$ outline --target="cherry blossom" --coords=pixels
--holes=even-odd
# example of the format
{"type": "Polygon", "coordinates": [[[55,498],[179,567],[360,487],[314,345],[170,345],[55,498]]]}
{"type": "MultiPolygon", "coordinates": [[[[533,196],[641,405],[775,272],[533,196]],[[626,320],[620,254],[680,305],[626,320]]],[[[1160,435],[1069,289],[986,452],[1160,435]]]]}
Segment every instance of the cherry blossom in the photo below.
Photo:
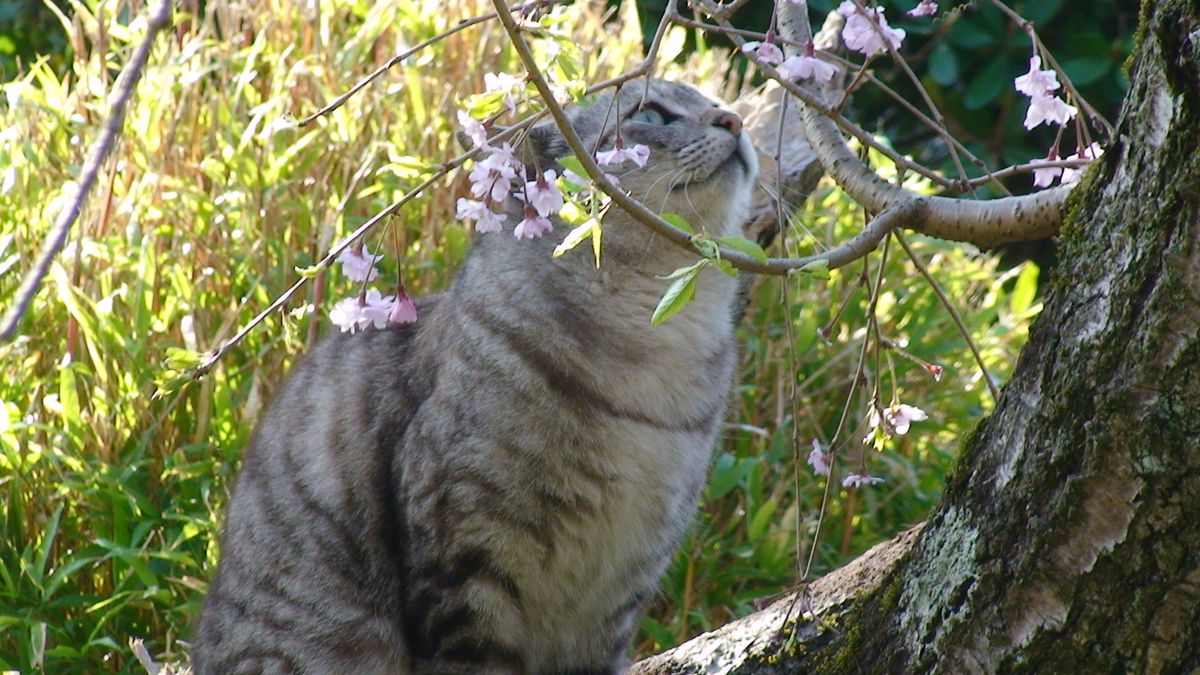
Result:
{"type": "MultiPolygon", "coordinates": [[[[1098,143],[1093,143],[1088,147],[1083,149],[1065,159],[1070,160],[1091,160],[1099,157],[1103,152],[1098,143]]],[[[1065,185],[1074,184],[1078,182],[1082,174],[1083,167],[1071,168],[1064,169],[1062,174],[1061,183],[1065,185]]]]}
{"type": "MultiPolygon", "coordinates": [[[[920,408],[904,404],[894,404],[883,411],[887,424],[886,428],[898,435],[905,435],[908,431],[912,421],[922,421],[928,419],[927,413],[920,408]]],[[[876,407],[872,406],[868,418],[869,427],[873,429],[879,426],[879,414],[876,407]]]]}
{"type": "MultiPolygon", "coordinates": [[[[1034,177],[1033,184],[1037,187],[1049,187],[1057,177],[1061,175],[1064,170],[1060,167],[1047,167],[1034,169],[1034,177]]],[[[1029,164],[1036,165],[1050,162],[1057,160],[1053,156],[1047,159],[1034,159],[1029,164]]]]}
{"type": "Polygon", "coordinates": [[[387,317],[388,323],[414,323],[417,319],[417,310],[414,302],[401,287],[398,292],[394,302],[393,302],[387,317]]]}
{"type": "Polygon", "coordinates": [[[370,289],[356,297],[347,298],[337,302],[330,312],[330,320],[343,331],[352,333],[364,329],[369,325],[373,325],[377,328],[382,328],[387,325],[394,298],[390,296],[383,297],[378,290],[370,289]]]}
{"type": "Polygon", "coordinates": [[[486,92],[507,92],[520,85],[523,84],[523,78],[506,73],[493,73],[489,72],[484,74],[484,81],[486,92]]]}
{"type": "Polygon", "coordinates": [[[906,34],[903,29],[893,28],[888,25],[882,8],[869,9],[861,8],[851,0],[845,0],[836,11],[847,19],[841,36],[848,49],[870,56],[887,50],[889,44],[894,50],[899,48],[906,34]]]}
{"type": "Polygon", "coordinates": [[[1014,79],[1014,85],[1016,90],[1030,97],[1045,96],[1058,89],[1059,85],[1056,72],[1052,70],[1041,70],[1041,58],[1036,54],[1030,58],[1030,67],[1029,72],[1014,79]]]}
{"type": "Polygon", "coordinates": [[[553,230],[553,226],[550,220],[545,217],[539,215],[531,206],[527,205],[525,209],[524,217],[514,229],[513,234],[518,239],[529,239],[538,238],[547,232],[553,230]]]}
{"type": "Polygon", "coordinates": [[[1077,109],[1069,105],[1057,97],[1048,95],[1035,95],[1031,97],[1031,103],[1024,122],[1025,129],[1032,129],[1043,123],[1053,123],[1062,125],[1075,116],[1077,109]]]}
{"type": "Polygon", "coordinates": [[[512,190],[512,181],[516,179],[519,171],[523,170],[523,165],[515,159],[514,150],[507,142],[499,148],[491,147],[486,158],[476,163],[469,175],[471,183],[471,193],[476,197],[489,196],[493,201],[502,203],[512,190]]]}
{"type": "Polygon", "coordinates": [[[758,61],[772,65],[776,65],[782,62],[784,58],[783,54],[779,47],[772,42],[760,42],[755,41],[743,43],[741,51],[758,61]]]}
{"type": "Polygon", "coordinates": [[[812,56],[793,56],[788,58],[779,65],[778,69],[783,76],[789,79],[815,79],[819,81],[830,81],[836,74],[837,68],[812,56]]]}
{"type": "Polygon", "coordinates": [[[481,201],[459,198],[457,202],[456,216],[457,220],[476,221],[476,230],[481,233],[500,231],[502,228],[501,224],[506,218],[505,214],[497,214],[491,209],[489,204],[481,201]]]}
{"type": "Polygon", "coordinates": [[[938,10],[937,2],[933,0],[920,0],[919,4],[913,9],[908,12],[908,15],[915,17],[932,16],[936,14],[938,10]]]}
{"type": "Polygon", "coordinates": [[[503,228],[503,223],[507,218],[507,214],[503,213],[498,213],[489,209],[485,208],[477,219],[475,228],[478,233],[500,232],[503,228]]]}
{"type": "Polygon", "coordinates": [[[844,477],[841,485],[846,488],[855,488],[872,485],[884,482],[884,478],[869,475],[864,473],[851,473],[844,477]]]}
{"type": "Polygon", "coordinates": [[[352,281],[365,282],[373,281],[378,275],[378,271],[375,267],[375,258],[362,243],[358,245],[344,250],[337,256],[337,262],[341,263],[343,274],[352,281]]]}
{"type": "Polygon", "coordinates": [[[515,88],[523,86],[524,82],[523,78],[505,73],[489,73],[484,73],[484,78],[485,88],[487,92],[505,92],[504,101],[505,107],[511,110],[515,110],[516,106],[516,99],[511,92],[515,88]]]}
{"type": "Polygon", "coordinates": [[[474,147],[486,149],[491,148],[487,142],[487,130],[483,123],[472,117],[465,111],[461,109],[457,111],[457,118],[463,132],[471,141],[474,147]]]}
{"type": "Polygon", "coordinates": [[[822,451],[820,443],[817,439],[813,439],[812,444],[812,450],[807,459],[808,464],[812,467],[814,475],[829,476],[831,469],[829,462],[829,456],[822,451]]]}
{"type": "Polygon", "coordinates": [[[548,217],[559,212],[562,208],[564,203],[563,197],[555,183],[556,175],[553,170],[547,170],[535,181],[526,182],[524,190],[525,199],[536,211],[541,216],[548,217]]]}
{"type": "Polygon", "coordinates": [[[613,149],[596,153],[596,161],[601,166],[618,166],[626,161],[632,161],[639,167],[643,167],[647,162],[650,152],[649,148],[643,144],[636,144],[630,148],[625,147],[620,136],[618,136],[613,149]]]}

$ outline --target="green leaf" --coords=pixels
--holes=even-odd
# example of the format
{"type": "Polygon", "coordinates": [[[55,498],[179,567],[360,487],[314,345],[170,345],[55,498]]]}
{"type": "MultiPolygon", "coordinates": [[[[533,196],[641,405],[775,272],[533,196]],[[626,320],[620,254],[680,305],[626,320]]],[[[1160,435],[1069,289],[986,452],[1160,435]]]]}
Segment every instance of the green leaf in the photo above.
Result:
{"type": "Polygon", "coordinates": [[[199,366],[202,362],[202,356],[200,353],[186,349],[175,347],[168,347],[166,351],[166,362],[168,367],[174,370],[180,371],[189,370],[199,366]]]}
{"type": "Polygon", "coordinates": [[[939,42],[930,53],[929,66],[929,74],[938,84],[948,87],[957,83],[959,79],[959,67],[957,57],[953,49],[943,42],[939,42]]]}
{"type": "Polygon", "coordinates": [[[318,264],[318,265],[309,266],[305,267],[297,266],[293,269],[304,278],[311,279],[320,275],[324,269],[324,267],[318,264]]]}
{"type": "Polygon", "coordinates": [[[552,257],[559,257],[568,251],[576,247],[586,239],[591,237],[593,252],[597,267],[601,266],[600,261],[602,230],[601,220],[593,217],[588,219],[580,225],[571,230],[560,244],[553,250],[552,257]]]}
{"type": "Polygon", "coordinates": [[[691,234],[695,234],[695,230],[688,221],[678,214],[672,213],[664,213],[660,215],[663,219],[677,228],[691,234]]]}
{"type": "Polygon", "coordinates": [[[994,101],[1008,88],[1012,86],[1011,71],[1014,70],[1008,60],[1001,58],[995,58],[980,72],[975,74],[964,95],[963,104],[969,110],[979,109],[994,101]]]}
{"type": "Polygon", "coordinates": [[[1027,262],[1023,267],[1015,283],[1010,299],[1010,310],[1014,315],[1024,317],[1033,305],[1036,295],[1039,270],[1035,264],[1027,262]]]}
{"type": "Polygon", "coordinates": [[[679,268],[678,268],[668,275],[657,277],[663,279],[675,279],[712,263],[709,259],[702,259],[691,265],[679,268]]]}
{"type": "Polygon", "coordinates": [[[692,240],[692,245],[700,254],[706,258],[710,258],[715,259],[719,257],[719,248],[716,242],[712,239],[704,237],[698,237],[692,240]]]}
{"type": "Polygon", "coordinates": [[[506,92],[498,91],[470,95],[463,100],[462,107],[468,114],[477,119],[483,119],[499,111],[503,106],[506,92]]]}
{"type": "Polygon", "coordinates": [[[751,256],[761,263],[766,264],[769,262],[769,258],[763,249],[755,242],[740,236],[727,236],[717,239],[717,241],[733,249],[751,256]]]}
{"type": "Polygon", "coordinates": [[[670,284],[655,310],[651,319],[651,326],[657,326],[681,310],[694,299],[698,275],[703,266],[698,264],[690,267],[670,284]]]}
{"type": "MultiPolygon", "coordinates": [[[[572,172],[581,178],[586,180],[588,176],[579,159],[574,155],[568,155],[557,160],[560,165],[566,170],[572,172]]],[[[574,191],[583,190],[587,185],[578,185],[573,181],[563,179],[566,184],[574,191]]]]}
{"type": "Polygon", "coordinates": [[[797,269],[797,272],[808,273],[815,277],[825,279],[829,278],[829,263],[827,259],[819,259],[808,263],[797,269]]]}
{"type": "Polygon", "coordinates": [[[1068,60],[1062,63],[1063,70],[1072,83],[1077,87],[1089,85],[1103,78],[1110,70],[1113,64],[1109,59],[1091,57],[1082,57],[1068,60]]]}

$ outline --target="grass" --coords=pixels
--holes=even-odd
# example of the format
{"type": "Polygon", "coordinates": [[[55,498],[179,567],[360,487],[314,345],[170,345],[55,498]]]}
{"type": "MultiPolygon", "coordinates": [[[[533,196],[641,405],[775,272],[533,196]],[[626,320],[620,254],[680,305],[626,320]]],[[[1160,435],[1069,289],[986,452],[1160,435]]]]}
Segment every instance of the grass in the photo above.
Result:
{"type": "MultiPolygon", "coordinates": [[[[202,15],[177,14],[176,28],[160,38],[131,107],[121,142],[14,342],[0,349],[0,670],[59,673],[139,670],[127,641],[141,637],[156,657],[179,659],[218,554],[217,535],[228,488],[256,418],[292,362],[328,330],[327,309],[352,289],[335,275],[314,280],[297,301],[254,331],[206,377],[155,397],[167,374],[168,349],[210,349],[255,315],[336,241],[459,152],[450,138],[457,100],[481,89],[484,70],[517,70],[496,26],[469,29],[417,55],[308,130],[277,123],[311,113],[396,52],[490,6],[477,0],[410,3],[324,2],[313,8],[279,0],[251,0],[244,3],[205,3],[202,15]]],[[[824,345],[816,336],[860,273],[852,267],[825,280],[793,279],[785,306],[779,279],[760,282],[744,330],[743,370],[701,515],[644,624],[638,653],[650,653],[751,610],[753,599],[778,592],[796,580],[797,532],[807,541],[816,526],[824,486],[797,460],[813,437],[827,440],[837,426],[864,334],[866,297],[857,290],[824,345]]],[[[961,337],[894,246],[879,299],[880,329],[916,355],[947,367],[940,384],[895,352],[867,360],[870,380],[931,411],[932,419],[869,460],[888,483],[859,493],[832,489],[813,571],[819,575],[923,516],[935,499],[959,438],[991,404],[961,337]]],[[[106,114],[105,93],[141,34],[133,4],[86,0],[73,3],[62,30],[73,50],[64,70],[37,60],[0,89],[0,303],[7,307],[106,114]]],[[[945,243],[916,238],[916,248],[962,308],[991,368],[1002,377],[1019,349],[1033,311],[1034,268],[1000,275],[993,260],[945,243]]],[[[472,236],[452,216],[464,180],[457,177],[409,204],[373,235],[370,244],[388,254],[385,279],[403,262],[405,282],[418,295],[447,285],[472,236]]],[[[592,81],[637,61],[641,34],[626,13],[615,32],[594,9],[571,7],[569,24],[592,81]]],[[[861,215],[839,191],[822,186],[802,210],[792,238],[800,249],[834,241],[861,224],[861,215]]],[[[702,47],[666,70],[696,81],[718,82],[728,55],[702,47]]],[[[851,400],[850,425],[860,425],[867,401],[860,392],[851,400]]],[[[683,49],[681,31],[667,41],[668,61],[683,49]]]]}

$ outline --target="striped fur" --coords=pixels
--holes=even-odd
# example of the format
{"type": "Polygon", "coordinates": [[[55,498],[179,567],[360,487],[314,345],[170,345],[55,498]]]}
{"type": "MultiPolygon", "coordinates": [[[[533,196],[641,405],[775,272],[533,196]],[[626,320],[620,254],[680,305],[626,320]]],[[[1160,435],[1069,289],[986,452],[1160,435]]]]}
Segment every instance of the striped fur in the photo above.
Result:
{"type": "MultiPolygon", "coordinates": [[[[604,220],[604,262],[598,270],[585,247],[557,259],[548,255],[566,227],[541,240],[517,241],[508,233],[481,236],[449,292],[421,301],[418,323],[327,338],[294,369],[257,427],[226,517],[221,558],[195,637],[192,657],[197,673],[613,673],[623,670],[639,617],[692,518],[730,386],[736,353],[732,317],[737,280],[707,270],[692,304],[660,327],[649,328],[649,317],[668,283],[657,277],[694,260],[613,208],[604,220]]],[[[748,139],[721,125],[715,105],[684,85],[651,82],[645,101],[680,117],[665,125],[622,121],[624,141],[651,147],[648,166],[617,171],[622,186],[654,209],[679,214],[714,236],[739,233],[757,165],[748,139]]],[[[602,129],[611,101],[571,110],[573,124],[588,143],[611,147],[612,123],[602,129]]],[[[548,169],[566,148],[552,125],[532,130],[522,149],[526,161],[548,169]]],[[[631,115],[643,102],[641,84],[623,91],[610,119],[631,115]]]]}

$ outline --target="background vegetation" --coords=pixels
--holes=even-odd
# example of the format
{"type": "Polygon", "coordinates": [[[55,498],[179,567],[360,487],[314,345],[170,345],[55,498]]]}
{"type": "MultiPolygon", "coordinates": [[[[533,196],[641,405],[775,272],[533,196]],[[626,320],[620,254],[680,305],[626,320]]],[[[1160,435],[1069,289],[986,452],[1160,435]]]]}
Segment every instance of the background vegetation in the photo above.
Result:
{"type": "MultiPolygon", "coordinates": [[[[153,654],[179,658],[218,553],[217,532],[229,485],[257,415],[297,356],[328,330],[327,308],[352,291],[337,275],[315,279],[290,307],[253,332],[206,377],[158,397],[169,349],[209,350],[254,316],[336,241],[459,152],[451,137],[456,101],[481,89],[484,70],[518,71],[495,25],[470,29],[420,53],[311,128],[297,129],[286,121],[312,112],[402,49],[488,8],[481,0],[407,2],[248,0],[186,5],[173,30],[161,36],[129,112],[122,141],[14,343],[0,346],[0,669],[55,673],[137,670],[127,640],[144,637],[153,654]]],[[[743,331],[744,365],[701,515],[644,624],[638,653],[653,652],[753,609],[753,602],[792,585],[817,525],[827,487],[803,462],[813,437],[826,442],[837,427],[865,334],[867,304],[858,266],[822,279],[759,282],[743,331]]],[[[896,351],[869,360],[867,377],[932,415],[868,462],[885,484],[853,493],[838,488],[838,471],[858,467],[855,443],[835,469],[812,571],[819,575],[921,518],[936,498],[958,443],[992,403],[961,337],[902,251],[892,246],[878,308],[882,333],[919,357],[946,367],[940,382],[896,351]]],[[[106,112],[105,95],[145,27],[127,0],[82,0],[54,19],[53,32],[66,50],[12,63],[0,97],[0,306],[6,307],[70,186],[106,112]]],[[[942,242],[914,238],[914,246],[960,308],[993,373],[1003,379],[1023,341],[1036,301],[1037,268],[1030,264],[1000,273],[994,259],[942,242]]],[[[465,182],[458,176],[411,203],[371,236],[370,245],[388,254],[385,275],[399,272],[417,295],[446,286],[473,236],[452,215],[465,182]]],[[[639,60],[641,36],[631,3],[612,24],[591,4],[566,9],[590,79],[599,79],[639,60]]],[[[800,253],[841,239],[861,225],[862,215],[840,192],[823,185],[802,208],[787,241],[800,253]]],[[[724,81],[732,57],[695,34],[677,31],[665,46],[666,73],[733,93],[724,81]]],[[[866,400],[860,391],[849,403],[849,435],[861,435],[866,400]]]]}

